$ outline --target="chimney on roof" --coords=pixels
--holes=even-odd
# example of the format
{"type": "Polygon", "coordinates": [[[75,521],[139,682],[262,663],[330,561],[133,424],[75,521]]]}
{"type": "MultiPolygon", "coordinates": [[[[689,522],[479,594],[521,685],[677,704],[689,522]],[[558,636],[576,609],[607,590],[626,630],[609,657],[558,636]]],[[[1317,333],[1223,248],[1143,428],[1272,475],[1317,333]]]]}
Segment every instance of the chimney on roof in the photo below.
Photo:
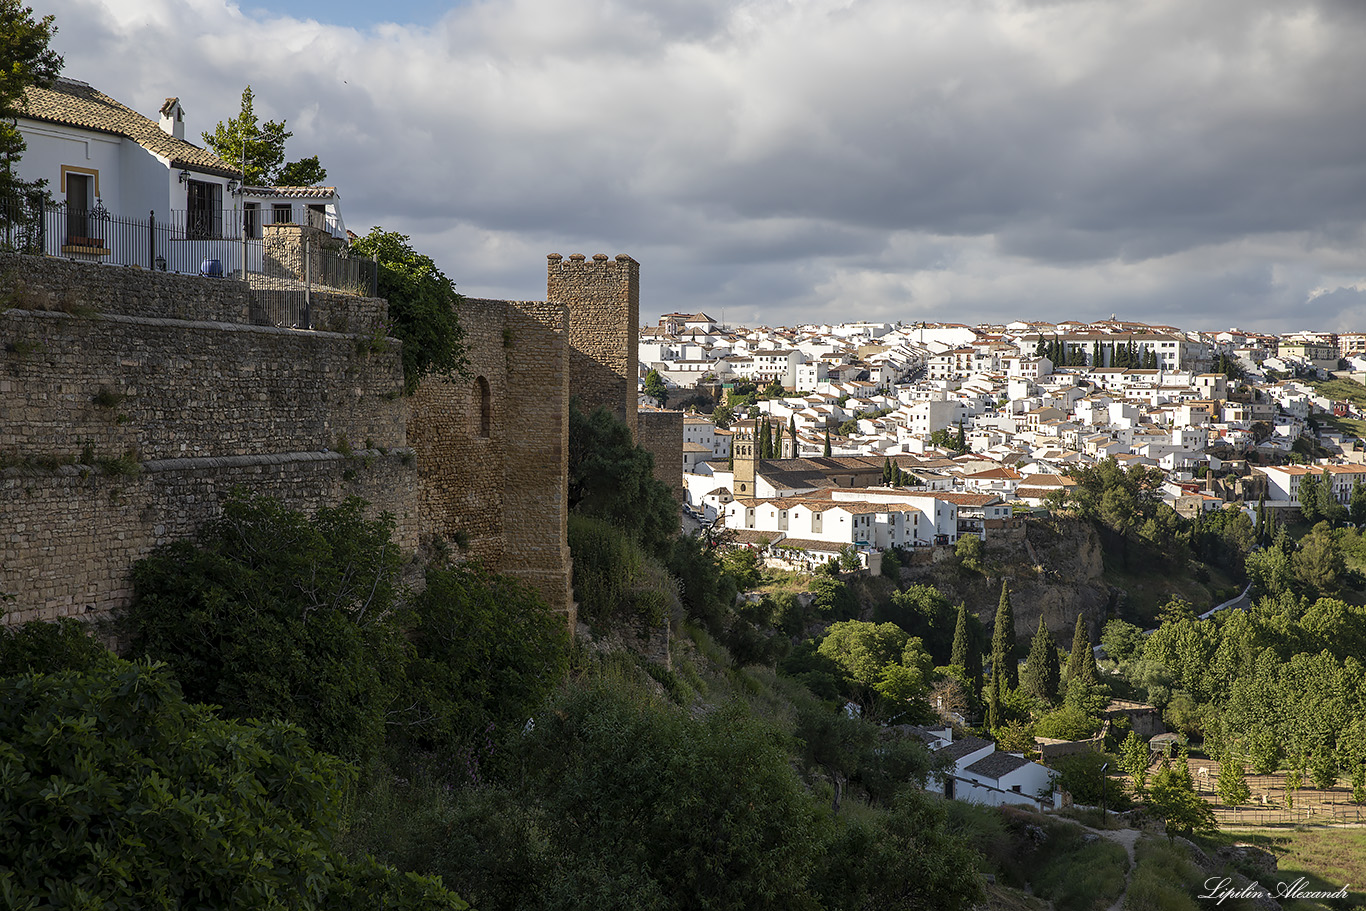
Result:
{"type": "Polygon", "coordinates": [[[160,110],[160,126],[163,131],[177,139],[184,140],[184,112],[177,97],[171,97],[166,99],[160,110]]]}

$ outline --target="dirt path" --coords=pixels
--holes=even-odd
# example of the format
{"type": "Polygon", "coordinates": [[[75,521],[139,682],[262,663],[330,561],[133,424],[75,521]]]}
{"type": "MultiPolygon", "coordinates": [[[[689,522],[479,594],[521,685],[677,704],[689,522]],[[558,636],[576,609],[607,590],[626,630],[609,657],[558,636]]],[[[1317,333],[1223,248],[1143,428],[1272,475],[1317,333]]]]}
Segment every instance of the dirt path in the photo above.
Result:
{"type": "Polygon", "coordinates": [[[1130,828],[1110,830],[1104,830],[1085,827],[1089,831],[1099,836],[1115,842],[1124,848],[1128,856],[1129,864],[1125,881],[1125,889],[1107,911],[1122,911],[1127,894],[1128,886],[1136,866],[1135,845],[1141,834],[1140,830],[1130,828]]]}

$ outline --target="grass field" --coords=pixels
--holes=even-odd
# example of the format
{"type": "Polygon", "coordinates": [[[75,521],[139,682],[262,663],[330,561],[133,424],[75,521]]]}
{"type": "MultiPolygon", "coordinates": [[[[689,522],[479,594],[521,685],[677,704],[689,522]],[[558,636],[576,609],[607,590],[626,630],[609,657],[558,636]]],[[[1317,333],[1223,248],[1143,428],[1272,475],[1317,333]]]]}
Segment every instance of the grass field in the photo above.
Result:
{"type": "MultiPolygon", "coordinates": [[[[1202,840],[1202,846],[1211,851],[1222,845],[1242,843],[1254,845],[1276,854],[1278,861],[1277,879],[1288,884],[1303,876],[1307,881],[1305,889],[1315,891],[1331,891],[1345,885],[1349,891],[1346,907],[1366,908],[1366,828],[1319,827],[1280,830],[1258,829],[1221,831],[1216,835],[1202,840]]],[[[1286,906],[1304,911],[1315,908],[1344,906],[1341,902],[1325,903],[1299,901],[1286,906]]]]}

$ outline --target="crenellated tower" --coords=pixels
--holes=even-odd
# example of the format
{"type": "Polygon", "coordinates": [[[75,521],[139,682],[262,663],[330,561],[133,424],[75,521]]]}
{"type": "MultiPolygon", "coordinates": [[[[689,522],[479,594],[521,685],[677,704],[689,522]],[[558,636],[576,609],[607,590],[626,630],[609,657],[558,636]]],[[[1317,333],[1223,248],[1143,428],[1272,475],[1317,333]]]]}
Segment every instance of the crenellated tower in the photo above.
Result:
{"type": "Polygon", "coordinates": [[[590,261],[584,254],[571,254],[567,260],[559,254],[548,255],[547,303],[564,305],[568,313],[570,395],[579,399],[586,411],[604,405],[637,433],[637,388],[639,324],[639,264],[625,253],[611,259],[605,254],[595,254],[590,261]]]}

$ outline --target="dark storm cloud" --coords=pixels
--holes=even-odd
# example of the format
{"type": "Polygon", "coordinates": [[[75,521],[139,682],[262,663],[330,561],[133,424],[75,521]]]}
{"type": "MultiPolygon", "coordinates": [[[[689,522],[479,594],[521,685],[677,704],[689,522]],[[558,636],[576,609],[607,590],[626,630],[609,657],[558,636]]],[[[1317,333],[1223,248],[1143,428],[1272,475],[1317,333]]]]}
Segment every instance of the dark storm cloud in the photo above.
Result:
{"type": "Polygon", "coordinates": [[[981,319],[1109,315],[1183,324],[1328,325],[1360,317],[1361,231],[1366,204],[1365,5],[1344,0],[1289,4],[1268,0],[1133,0],[864,0],[860,2],[543,0],[490,0],[456,7],[428,29],[384,24],[355,30],[251,12],[207,0],[53,0],[68,70],[147,113],[175,93],[190,111],[192,136],[235,113],[242,85],[252,83],[262,117],[289,119],[292,156],[319,154],[339,189],[352,228],[380,224],[409,234],[471,293],[539,297],[545,252],[629,252],[643,263],[647,294],[776,323],[843,317],[981,319]]]}

